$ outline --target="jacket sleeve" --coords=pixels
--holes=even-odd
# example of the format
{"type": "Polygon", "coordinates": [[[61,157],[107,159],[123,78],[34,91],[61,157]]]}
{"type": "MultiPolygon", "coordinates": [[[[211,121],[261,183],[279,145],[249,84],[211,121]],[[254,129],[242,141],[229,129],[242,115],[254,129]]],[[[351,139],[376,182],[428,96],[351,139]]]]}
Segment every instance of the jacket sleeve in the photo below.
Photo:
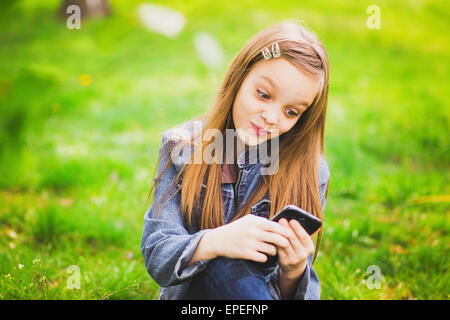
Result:
{"type": "MultiPolygon", "coordinates": [[[[177,186],[163,199],[161,199],[177,173],[176,169],[173,163],[166,169],[157,188],[154,189],[154,201],[144,215],[144,223],[141,244],[141,249],[145,262],[146,269],[152,278],[162,287],[179,284],[188,280],[206,267],[208,260],[199,261],[188,267],[186,267],[194,253],[201,238],[210,229],[204,229],[190,235],[184,225],[181,213],[180,201],[181,197],[179,191],[172,197],[176,190],[177,186]],[[158,209],[159,216],[155,216],[154,208],[160,200],[162,201],[158,209]],[[171,198],[162,209],[161,206],[170,198],[171,198]]],[[[167,154],[168,146],[166,145],[162,151],[163,145],[169,137],[163,134],[159,155],[159,159],[157,177],[159,176],[166,164],[170,155],[171,154],[167,154]]]]}
{"type": "MultiPolygon", "coordinates": [[[[292,299],[295,300],[320,300],[320,283],[317,275],[311,264],[313,253],[308,257],[305,270],[298,284],[292,299]]],[[[281,293],[279,287],[279,275],[280,267],[277,263],[272,272],[265,277],[266,281],[269,285],[269,289],[273,298],[277,300],[281,300],[281,293]]]]}
{"type": "MultiPolygon", "coordinates": [[[[293,297],[294,300],[319,300],[321,291],[319,279],[312,265],[312,261],[313,253],[308,257],[305,270],[298,284],[293,297]]],[[[319,173],[319,193],[323,211],[325,208],[325,201],[326,203],[325,195],[330,176],[330,172],[327,164],[323,158],[320,160],[319,173]]],[[[272,272],[269,273],[266,277],[266,282],[268,283],[272,296],[276,299],[281,299],[281,295],[279,287],[279,265],[277,264],[272,272]]]]}

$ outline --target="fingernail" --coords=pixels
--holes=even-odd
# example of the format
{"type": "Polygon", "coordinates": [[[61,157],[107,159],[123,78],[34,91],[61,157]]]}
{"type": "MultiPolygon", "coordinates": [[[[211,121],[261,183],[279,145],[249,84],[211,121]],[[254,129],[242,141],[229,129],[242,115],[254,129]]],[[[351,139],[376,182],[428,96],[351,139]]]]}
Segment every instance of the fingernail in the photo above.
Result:
{"type": "Polygon", "coordinates": [[[295,220],[293,219],[289,221],[289,223],[295,226],[298,226],[299,223],[295,220]]]}

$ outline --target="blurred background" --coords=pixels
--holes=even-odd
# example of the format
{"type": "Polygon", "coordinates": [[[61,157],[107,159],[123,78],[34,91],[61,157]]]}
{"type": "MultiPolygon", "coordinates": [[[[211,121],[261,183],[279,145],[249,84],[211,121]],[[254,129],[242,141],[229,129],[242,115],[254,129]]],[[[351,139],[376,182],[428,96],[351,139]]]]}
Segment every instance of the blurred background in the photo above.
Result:
{"type": "Polygon", "coordinates": [[[325,145],[325,154],[330,167],[331,179],[325,213],[323,243],[314,266],[321,281],[323,299],[449,299],[449,177],[449,51],[450,13],[446,1],[247,1],[66,1],[6,1],[0,5],[0,299],[157,299],[159,287],[146,272],[140,249],[144,213],[152,202],[146,202],[163,130],[203,113],[210,107],[223,77],[234,56],[256,32],[284,19],[301,19],[317,33],[329,55],[331,74],[325,145]]]}

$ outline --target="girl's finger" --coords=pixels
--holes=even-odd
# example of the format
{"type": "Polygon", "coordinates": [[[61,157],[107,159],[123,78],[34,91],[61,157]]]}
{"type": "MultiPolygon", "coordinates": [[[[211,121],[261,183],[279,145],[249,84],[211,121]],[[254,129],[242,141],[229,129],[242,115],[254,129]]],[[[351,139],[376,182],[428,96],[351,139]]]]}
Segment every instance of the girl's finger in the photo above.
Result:
{"type": "Polygon", "coordinates": [[[258,220],[260,224],[260,228],[266,231],[273,232],[271,233],[276,233],[286,238],[288,238],[292,235],[292,231],[291,233],[290,228],[287,228],[283,226],[276,222],[263,218],[260,220],[258,220]]]}
{"type": "MultiPolygon", "coordinates": [[[[290,242],[290,246],[285,249],[286,253],[289,258],[290,259],[294,261],[298,259],[295,257],[298,257],[305,250],[302,244],[293,230],[292,231],[294,235],[289,240],[290,242]]],[[[280,219],[280,223],[291,229],[293,229],[292,228],[289,224],[286,219],[280,219]]]]}
{"type": "Polygon", "coordinates": [[[271,244],[259,241],[258,241],[256,245],[255,244],[255,249],[260,252],[269,254],[270,255],[274,256],[277,252],[277,250],[275,246],[271,244]]]}
{"type": "Polygon", "coordinates": [[[287,261],[287,254],[285,248],[279,247],[277,249],[278,257],[278,261],[287,261]]]}
{"type": "Polygon", "coordinates": [[[295,233],[289,225],[288,221],[284,218],[283,218],[279,220],[277,224],[285,230],[285,237],[289,240],[295,239],[297,237],[295,233]]]}
{"type": "Polygon", "coordinates": [[[303,247],[307,249],[308,251],[312,251],[314,246],[311,238],[304,228],[303,228],[299,222],[295,220],[290,220],[289,224],[294,231],[297,237],[301,243],[303,247]]]}
{"type": "Polygon", "coordinates": [[[277,233],[265,231],[261,231],[257,236],[258,240],[270,243],[280,247],[286,247],[290,245],[290,243],[288,239],[284,237],[277,233]]]}
{"type": "Polygon", "coordinates": [[[267,261],[268,257],[264,254],[254,250],[252,250],[248,253],[247,258],[247,259],[252,260],[254,261],[263,263],[267,261]]]}

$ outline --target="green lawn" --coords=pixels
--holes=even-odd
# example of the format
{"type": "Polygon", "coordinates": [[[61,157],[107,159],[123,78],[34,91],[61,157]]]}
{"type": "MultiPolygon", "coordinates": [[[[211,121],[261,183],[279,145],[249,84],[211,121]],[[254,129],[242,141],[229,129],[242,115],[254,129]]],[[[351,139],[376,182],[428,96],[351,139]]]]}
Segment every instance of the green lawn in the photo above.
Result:
{"type": "Polygon", "coordinates": [[[315,30],[329,53],[331,76],[325,147],[331,173],[331,181],[325,213],[324,238],[315,266],[321,282],[323,299],[449,299],[449,205],[450,201],[449,104],[448,92],[450,15],[445,1],[314,1],[307,4],[297,1],[241,1],[237,2],[185,1],[167,2],[168,6],[182,12],[188,20],[184,29],[174,40],[149,32],[140,25],[136,11],[139,1],[112,1],[113,14],[110,18],[82,21],[82,30],[69,30],[55,14],[60,1],[19,1],[0,9],[0,272],[0,299],[156,299],[159,286],[147,275],[140,249],[143,215],[150,204],[146,202],[162,132],[168,128],[203,113],[211,103],[231,59],[253,34],[271,24],[286,18],[302,19],[315,30]],[[194,34],[208,31],[219,40],[226,55],[225,64],[216,70],[207,70],[197,57],[193,43],[194,34]],[[377,4],[381,13],[381,30],[367,29],[367,6],[377,4]],[[79,267],[81,289],[73,289],[68,268],[74,265],[79,267]],[[379,289],[373,287],[371,267],[377,267],[382,275],[379,289]],[[80,75],[88,74],[92,82],[87,86],[80,85],[80,75]]]}

